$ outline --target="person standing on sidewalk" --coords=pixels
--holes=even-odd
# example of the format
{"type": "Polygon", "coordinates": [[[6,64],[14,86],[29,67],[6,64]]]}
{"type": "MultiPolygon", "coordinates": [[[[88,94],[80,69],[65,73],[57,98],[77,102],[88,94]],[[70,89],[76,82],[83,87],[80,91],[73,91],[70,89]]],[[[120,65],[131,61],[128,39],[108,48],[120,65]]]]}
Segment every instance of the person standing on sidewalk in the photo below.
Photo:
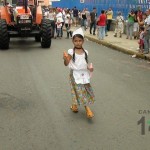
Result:
{"type": "Polygon", "coordinates": [[[102,10],[100,15],[97,21],[98,29],[99,30],[98,33],[98,38],[99,40],[103,40],[105,36],[105,33],[106,21],[107,18],[106,17],[105,11],[103,10],[102,10]]]}
{"type": "Polygon", "coordinates": [[[138,39],[139,37],[139,26],[137,16],[138,18],[138,11],[135,11],[134,25],[133,28],[134,39],[138,39]]]}
{"type": "Polygon", "coordinates": [[[149,53],[150,43],[149,44],[150,36],[150,9],[146,11],[147,17],[145,20],[145,24],[144,35],[144,54],[148,54],[149,53]]]}
{"type": "Polygon", "coordinates": [[[86,18],[87,18],[86,25],[87,28],[90,27],[90,13],[88,9],[89,8],[85,8],[86,18]]]}
{"type": "Polygon", "coordinates": [[[84,8],[81,14],[82,19],[81,23],[82,21],[81,26],[81,27],[84,26],[84,30],[86,31],[87,27],[87,19],[85,10],[84,8]]]}
{"type": "Polygon", "coordinates": [[[70,69],[70,84],[71,88],[72,100],[71,110],[75,113],[79,112],[78,111],[78,105],[82,105],[85,107],[86,113],[87,118],[91,119],[94,115],[89,106],[89,105],[94,103],[95,101],[95,97],[92,88],[90,84],[90,72],[93,72],[93,68],[92,65],[88,65],[88,51],[83,48],[84,38],[84,36],[82,28],[80,28],[73,32],[73,39],[72,41],[74,45],[74,48],[68,50],[68,53],[65,52],[63,53],[64,65],[69,67],[70,69]]]}
{"type": "Polygon", "coordinates": [[[107,16],[107,31],[110,31],[110,28],[113,16],[113,12],[112,8],[109,8],[106,14],[107,16]]]}
{"type": "Polygon", "coordinates": [[[96,19],[97,15],[96,11],[97,11],[95,7],[94,7],[92,12],[90,14],[90,34],[92,34],[92,27],[93,29],[93,35],[97,35],[95,34],[96,28],[96,19]]]}
{"type": "Polygon", "coordinates": [[[66,39],[69,39],[69,34],[71,38],[72,36],[72,31],[70,30],[72,22],[71,16],[68,9],[67,11],[66,9],[65,20],[65,25],[67,33],[67,35],[66,39]]]}
{"type": "Polygon", "coordinates": [[[78,8],[77,10],[76,5],[73,10],[73,17],[74,25],[76,28],[78,21],[78,8]]]}
{"type": "Polygon", "coordinates": [[[135,15],[134,10],[130,10],[132,11],[128,14],[128,17],[126,29],[127,31],[126,30],[127,34],[126,40],[127,39],[130,37],[130,40],[132,40],[133,31],[134,21],[135,15]]]}
{"type": "Polygon", "coordinates": [[[118,33],[120,38],[122,37],[122,35],[124,28],[124,19],[121,13],[122,12],[118,12],[118,16],[116,18],[116,25],[114,34],[114,38],[115,36],[116,38],[118,33]]]}
{"type": "Polygon", "coordinates": [[[78,23],[81,27],[81,17],[82,19],[81,14],[81,10],[79,10],[78,13],[78,23]]]}
{"type": "Polygon", "coordinates": [[[145,12],[144,14],[143,12],[142,17],[141,19],[139,16],[137,18],[139,26],[140,27],[145,27],[146,23],[147,14],[145,12]]]}

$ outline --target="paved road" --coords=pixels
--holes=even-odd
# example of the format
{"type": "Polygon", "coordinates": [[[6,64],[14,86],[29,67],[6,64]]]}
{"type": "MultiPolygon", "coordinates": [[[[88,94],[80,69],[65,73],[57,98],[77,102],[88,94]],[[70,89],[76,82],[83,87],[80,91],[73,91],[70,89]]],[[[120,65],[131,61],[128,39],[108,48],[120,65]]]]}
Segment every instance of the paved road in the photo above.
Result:
{"type": "Polygon", "coordinates": [[[150,110],[150,64],[146,61],[135,59],[130,56],[121,53],[88,41],[85,41],[85,49],[88,49],[90,54],[90,62],[93,62],[95,69],[92,82],[96,97],[96,103],[92,107],[96,116],[92,120],[88,120],[85,116],[85,111],[81,106],[78,114],[72,113],[69,108],[71,103],[71,98],[68,79],[69,69],[63,66],[62,56],[62,52],[72,47],[71,40],[61,39],[53,40],[52,47],[49,49],[41,49],[39,44],[30,39],[28,41],[24,40],[20,40],[12,39],[9,51],[0,51],[0,125],[0,150],[149,150],[150,131],[148,131],[148,126],[147,121],[150,120],[150,114],[148,110],[150,110]],[[141,119],[142,116],[145,117],[145,135],[141,135],[141,124],[137,125],[137,121],[141,119]]]}

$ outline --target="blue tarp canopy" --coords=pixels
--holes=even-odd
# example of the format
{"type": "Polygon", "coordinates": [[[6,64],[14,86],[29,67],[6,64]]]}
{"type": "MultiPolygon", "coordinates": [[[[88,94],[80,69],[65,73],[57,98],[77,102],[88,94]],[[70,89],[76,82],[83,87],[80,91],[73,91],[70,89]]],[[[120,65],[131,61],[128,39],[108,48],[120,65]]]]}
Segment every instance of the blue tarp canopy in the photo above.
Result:
{"type": "Polygon", "coordinates": [[[71,9],[75,6],[78,8],[76,9],[82,10],[84,8],[88,8],[89,11],[91,11],[93,7],[96,7],[98,11],[98,14],[100,14],[101,9],[108,10],[109,6],[110,7],[113,9],[114,13],[114,17],[116,16],[118,11],[121,11],[124,17],[126,18],[128,14],[128,12],[132,9],[137,9],[139,6],[144,12],[147,8],[148,10],[150,5],[150,0],[61,0],[59,1],[52,2],[52,7],[71,8],[69,9],[71,9]]]}

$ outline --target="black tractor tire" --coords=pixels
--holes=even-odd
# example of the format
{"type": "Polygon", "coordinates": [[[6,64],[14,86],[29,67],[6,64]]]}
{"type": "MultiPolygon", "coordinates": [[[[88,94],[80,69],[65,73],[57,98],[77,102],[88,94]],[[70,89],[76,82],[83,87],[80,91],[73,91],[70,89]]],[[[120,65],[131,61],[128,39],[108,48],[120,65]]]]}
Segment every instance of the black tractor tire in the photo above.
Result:
{"type": "Polygon", "coordinates": [[[7,29],[7,24],[5,19],[0,19],[0,48],[4,50],[9,49],[9,43],[10,39],[7,29]]]}
{"type": "Polygon", "coordinates": [[[50,48],[51,44],[51,25],[50,20],[46,19],[43,19],[42,22],[41,37],[41,47],[44,48],[50,48]]]}
{"type": "Polygon", "coordinates": [[[51,29],[51,38],[54,38],[54,30],[52,26],[51,29]]]}
{"type": "Polygon", "coordinates": [[[36,43],[37,42],[41,42],[41,36],[40,35],[36,35],[35,38],[36,43]]]}
{"type": "Polygon", "coordinates": [[[50,19],[51,27],[51,37],[54,38],[55,25],[55,22],[51,20],[50,19]]]}

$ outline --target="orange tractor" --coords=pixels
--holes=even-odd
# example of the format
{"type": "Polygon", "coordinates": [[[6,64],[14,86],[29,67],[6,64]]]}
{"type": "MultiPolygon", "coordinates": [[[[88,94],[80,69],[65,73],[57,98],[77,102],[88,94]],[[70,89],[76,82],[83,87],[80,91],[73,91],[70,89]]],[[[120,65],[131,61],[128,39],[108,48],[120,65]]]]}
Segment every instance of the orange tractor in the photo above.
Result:
{"type": "Polygon", "coordinates": [[[0,49],[8,49],[9,47],[10,38],[15,37],[34,37],[36,42],[41,42],[41,47],[44,48],[48,48],[51,46],[52,28],[50,20],[46,19],[43,18],[42,9],[42,7],[37,5],[37,1],[35,0],[34,0],[32,4],[34,5],[28,5],[28,0],[23,0],[17,2],[16,6],[12,7],[10,7],[6,1],[4,1],[2,6],[0,6],[0,49]]]}

